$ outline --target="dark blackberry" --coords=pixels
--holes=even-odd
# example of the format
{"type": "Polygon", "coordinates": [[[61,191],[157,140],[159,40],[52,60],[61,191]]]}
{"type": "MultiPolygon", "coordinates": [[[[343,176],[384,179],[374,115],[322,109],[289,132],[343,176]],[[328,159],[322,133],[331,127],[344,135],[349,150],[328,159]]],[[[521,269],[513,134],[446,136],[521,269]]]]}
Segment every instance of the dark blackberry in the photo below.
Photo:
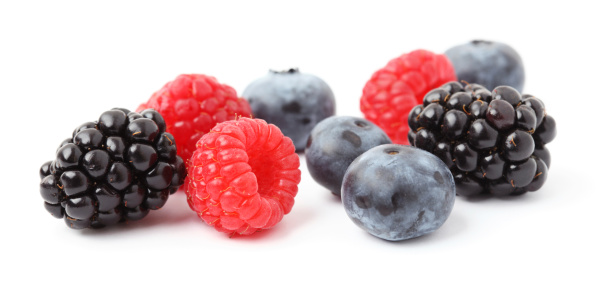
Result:
{"type": "Polygon", "coordinates": [[[536,191],[545,183],[551,160],[551,156],[545,145],[556,137],[556,126],[554,118],[545,113],[545,105],[541,100],[529,95],[520,95],[516,89],[506,86],[498,86],[491,92],[479,84],[467,84],[464,88],[460,83],[451,82],[429,92],[423,100],[423,104],[413,108],[408,116],[410,144],[436,154],[451,170],[455,178],[457,194],[466,196],[484,193],[489,193],[500,196],[507,195],[519,195],[529,191],[536,191]]]}
{"type": "Polygon", "coordinates": [[[88,122],[76,128],[72,136],[61,143],[57,151],[55,160],[44,163],[39,170],[41,179],[40,190],[46,210],[56,218],[64,218],[67,225],[74,229],[99,228],[130,220],[138,220],[147,215],[149,211],[161,208],[166,202],[170,194],[175,192],[183,183],[186,176],[184,161],[176,154],[176,146],[173,136],[165,131],[166,125],[161,115],[154,110],[150,109],[138,113],[116,108],[103,113],[96,122],[88,122]]]}

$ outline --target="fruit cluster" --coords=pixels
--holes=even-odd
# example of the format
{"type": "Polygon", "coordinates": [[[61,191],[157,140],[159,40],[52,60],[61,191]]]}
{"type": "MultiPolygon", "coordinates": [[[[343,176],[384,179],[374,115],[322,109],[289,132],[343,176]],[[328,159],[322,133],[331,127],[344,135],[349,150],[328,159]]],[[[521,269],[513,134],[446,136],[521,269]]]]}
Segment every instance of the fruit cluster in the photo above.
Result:
{"type": "Polygon", "coordinates": [[[429,92],[425,97],[422,105],[415,106],[409,115],[409,140],[412,145],[431,152],[440,158],[451,169],[455,179],[458,194],[466,196],[484,193],[491,193],[495,195],[517,195],[530,191],[537,191],[545,182],[550,161],[549,152],[544,146],[555,138],[556,131],[554,118],[546,114],[543,102],[537,98],[530,95],[520,95],[514,88],[507,86],[498,86],[491,92],[481,85],[471,84],[464,86],[457,82],[451,82],[429,92]],[[536,147],[540,150],[537,154],[536,147]]]}
{"type": "Polygon", "coordinates": [[[183,185],[189,206],[205,223],[226,234],[248,235],[275,226],[291,211],[301,178],[299,152],[304,151],[308,170],[314,180],[340,197],[348,216],[354,223],[377,237],[394,241],[421,236],[435,231],[446,221],[452,210],[456,194],[466,196],[487,193],[499,196],[516,195],[538,190],[546,181],[551,158],[545,145],[556,137],[555,119],[545,113],[545,104],[534,96],[520,94],[524,83],[524,70],[519,56],[512,48],[504,44],[485,41],[475,41],[449,49],[444,55],[418,50],[399,56],[373,74],[363,88],[360,107],[365,117],[335,116],[335,97],[329,86],[318,77],[300,72],[295,68],[284,71],[272,71],[250,84],[239,98],[232,87],[218,82],[214,77],[197,74],[180,75],[156,92],[133,113],[123,108],[105,111],[98,120],[81,125],[59,147],[55,159],[42,165],[40,191],[46,208],[53,216],[65,219],[68,226],[75,229],[104,227],[125,221],[142,219],[150,211],[162,208],[171,194],[183,185]]]}
{"type": "Polygon", "coordinates": [[[63,141],[57,151],[55,160],[44,163],[40,170],[41,181],[40,190],[46,209],[56,218],[64,218],[68,226],[75,229],[96,228],[113,225],[121,221],[138,220],[146,216],[150,210],[155,210],[164,206],[170,194],[175,192],[184,181],[186,174],[184,162],[176,153],[176,146],[173,136],[165,131],[166,123],[159,113],[153,110],[145,110],[140,113],[129,112],[125,109],[113,109],[102,114],[97,121],[85,123],[75,129],[72,136],[63,141]]]}

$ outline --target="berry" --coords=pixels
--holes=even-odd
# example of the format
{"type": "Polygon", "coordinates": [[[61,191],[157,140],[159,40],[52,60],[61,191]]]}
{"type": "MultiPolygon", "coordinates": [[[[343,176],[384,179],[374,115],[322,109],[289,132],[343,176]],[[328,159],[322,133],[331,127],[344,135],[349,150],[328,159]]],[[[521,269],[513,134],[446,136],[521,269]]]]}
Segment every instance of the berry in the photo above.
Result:
{"type": "Polygon", "coordinates": [[[57,151],[55,160],[44,163],[40,169],[40,191],[46,210],[58,218],[64,218],[67,225],[73,229],[100,228],[124,221],[141,219],[151,210],[159,209],[165,204],[170,194],[176,191],[184,182],[186,171],[183,160],[176,154],[176,144],[172,135],[164,131],[165,123],[160,114],[154,110],[145,110],[141,114],[131,113],[124,109],[113,109],[103,113],[97,122],[86,123],[75,129],[72,137],[63,141],[57,151]],[[170,153],[159,153],[162,139],[166,139],[170,153]]]}
{"type": "MultiPolygon", "coordinates": [[[[246,100],[237,97],[236,91],[230,86],[219,83],[214,77],[197,74],[183,74],[165,85],[159,91],[155,92],[147,102],[139,106],[137,110],[141,114],[133,113],[129,115],[135,118],[143,118],[154,120],[153,125],[146,121],[138,124],[146,124],[151,126],[151,133],[134,135],[135,137],[150,140],[155,137],[155,132],[167,132],[173,135],[177,140],[177,150],[184,162],[188,161],[196,148],[195,145],[198,140],[219,122],[235,119],[238,116],[251,116],[251,110],[246,100]],[[158,111],[161,117],[153,117],[158,111]],[[149,108],[156,110],[142,111],[149,108]]],[[[162,148],[160,153],[168,153],[167,142],[158,145],[162,148]]]]}
{"type": "Polygon", "coordinates": [[[491,92],[477,84],[469,84],[464,87],[455,81],[431,91],[425,96],[424,104],[414,107],[409,115],[409,125],[411,129],[409,136],[411,144],[435,154],[451,169],[456,183],[456,190],[459,195],[467,196],[483,193],[489,193],[500,196],[507,195],[519,195],[529,191],[536,191],[545,183],[550,162],[550,155],[545,145],[554,139],[556,134],[555,120],[549,115],[545,115],[545,105],[539,99],[529,95],[520,95],[514,88],[507,86],[499,86],[491,92]],[[443,113],[444,117],[436,120],[442,124],[426,125],[426,112],[431,106],[437,115],[443,113]],[[438,95],[447,95],[442,101],[438,95]],[[452,92],[451,97],[447,90],[452,92]],[[443,110],[441,113],[437,106],[443,110]]]}
{"type": "MultiPolygon", "coordinates": [[[[383,68],[374,73],[363,89],[363,94],[360,100],[360,108],[366,119],[377,125],[388,134],[394,143],[407,144],[407,136],[409,129],[407,124],[409,111],[416,105],[423,103],[423,97],[431,90],[447,82],[456,80],[454,70],[448,59],[443,55],[439,55],[423,50],[416,50],[392,60],[383,68]]],[[[435,95],[436,100],[443,101],[449,92],[440,91],[440,93],[435,95]]]]}
{"type": "Polygon", "coordinates": [[[260,230],[271,228],[279,222],[283,216],[291,211],[300,181],[299,159],[291,139],[283,135],[277,127],[259,119],[240,118],[240,119],[217,124],[211,131],[200,139],[189,163],[189,175],[185,182],[185,189],[189,206],[196,211],[201,219],[222,233],[248,235],[260,230]]]}
{"type": "Polygon", "coordinates": [[[388,144],[392,142],[387,135],[381,129],[365,119],[347,116],[333,116],[318,123],[312,131],[308,139],[305,151],[306,162],[310,173],[314,180],[328,189],[335,195],[340,196],[342,181],[345,171],[353,160],[359,155],[373,147],[383,144],[388,144]]]}
{"type": "Polygon", "coordinates": [[[354,223],[373,235],[386,240],[396,241],[408,239],[424,235],[435,231],[446,221],[452,210],[455,200],[455,183],[450,171],[442,161],[435,156],[425,151],[409,146],[393,144],[387,144],[375,147],[356,158],[346,171],[342,185],[342,201],[346,212],[354,223]]]}
{"type": "Polygon", "coordinates": [[[290,69],[282,72],[271,71],[265,76],[254,81],[243,92],[242,96],[247,99],[255,116],[279,127],[283,134],[291,138],[297,151],[304,151],[309,134],[315,125],[322,120],[335,114],[335,100],[333,92],[323,80],[313,75],[302,73],[297,69],[290,69]]]}
{"type": "Polygon", "coordinates": [[[521,58],[515,50],[509,46],[503,43],[494,42],[488,41],[476,40],[468,43],[456,46],[447,50],[445,54],[451,61],[459,81],[460,80],[472,83],[477,83],[490,89],[494,88],[501,85],[510,86],[519,91],[523,90],[525,77],[523,64],[521,58]]]}

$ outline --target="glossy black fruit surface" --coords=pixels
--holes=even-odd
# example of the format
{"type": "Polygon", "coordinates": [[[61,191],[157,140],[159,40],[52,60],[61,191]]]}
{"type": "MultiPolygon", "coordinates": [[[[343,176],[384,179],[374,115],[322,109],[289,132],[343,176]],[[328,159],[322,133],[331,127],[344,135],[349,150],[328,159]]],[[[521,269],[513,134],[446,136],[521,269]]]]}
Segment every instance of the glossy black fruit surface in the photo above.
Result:
{"type": "Polygon", "coordinates": [[[149,109],[136,114],[125,109],[113,109],[103,113],[97,122],[89,122],[79,126],[74,130],[72,138],[64,140],[57,151],[55,160],[44,163],[38,172],[41,178],[40,191],[46,209],[52,216],[65,219],[66,224],[73,229],[99,228],[125,221],[142,219],[151,210],[162,208],[166,202],[171,192],[175,191],[183,184],[186,173],[184,162],[176,153],[176,145],[172,135],[164,132],[166,123],[158,112],[149,109]]]}
{"type": "Polygon", "coordinates": [[[414,107],[409,114],[409,141],[415,146],[433,153],[441,159],[452,171],[455,180],[457,193],[464,196],[488,193],[499,196],[510,195],[519,195],[529,191],[536,191],[545,183],[548,169],[551,163],[551,156],[545,145],[556,137],[556,125],[553,116],[545,114],[545,104],[539,99],[529,95],[520,95],[516,89],[506,86],[498,86],[492,92],[477,84],[467,84],[464,88],[460,83],[452,82],[432,91],[425,97],[424,104],[414,107]],[[436,120],[443,117],[441,124],[437,125],[436,120]]]}

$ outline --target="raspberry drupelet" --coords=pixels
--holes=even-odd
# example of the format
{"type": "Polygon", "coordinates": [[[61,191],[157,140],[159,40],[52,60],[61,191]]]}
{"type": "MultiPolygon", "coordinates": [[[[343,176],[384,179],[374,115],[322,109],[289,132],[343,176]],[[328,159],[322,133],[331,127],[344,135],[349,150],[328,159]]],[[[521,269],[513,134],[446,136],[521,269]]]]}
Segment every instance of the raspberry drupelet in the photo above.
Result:
{"type": "Polygon", "coordinates": [[[188,164],[188,175],[185,186],[189,206],[196,211],[201,219],[221,232],[232,234],[248,235],[260,230],[273,227],[292,209],[300,180],[299,159],[291,139],[283,135],[279,128],[260,119],[242,118],[217,124],[214,128],[197,142],[197,147],[188,164]]]}

